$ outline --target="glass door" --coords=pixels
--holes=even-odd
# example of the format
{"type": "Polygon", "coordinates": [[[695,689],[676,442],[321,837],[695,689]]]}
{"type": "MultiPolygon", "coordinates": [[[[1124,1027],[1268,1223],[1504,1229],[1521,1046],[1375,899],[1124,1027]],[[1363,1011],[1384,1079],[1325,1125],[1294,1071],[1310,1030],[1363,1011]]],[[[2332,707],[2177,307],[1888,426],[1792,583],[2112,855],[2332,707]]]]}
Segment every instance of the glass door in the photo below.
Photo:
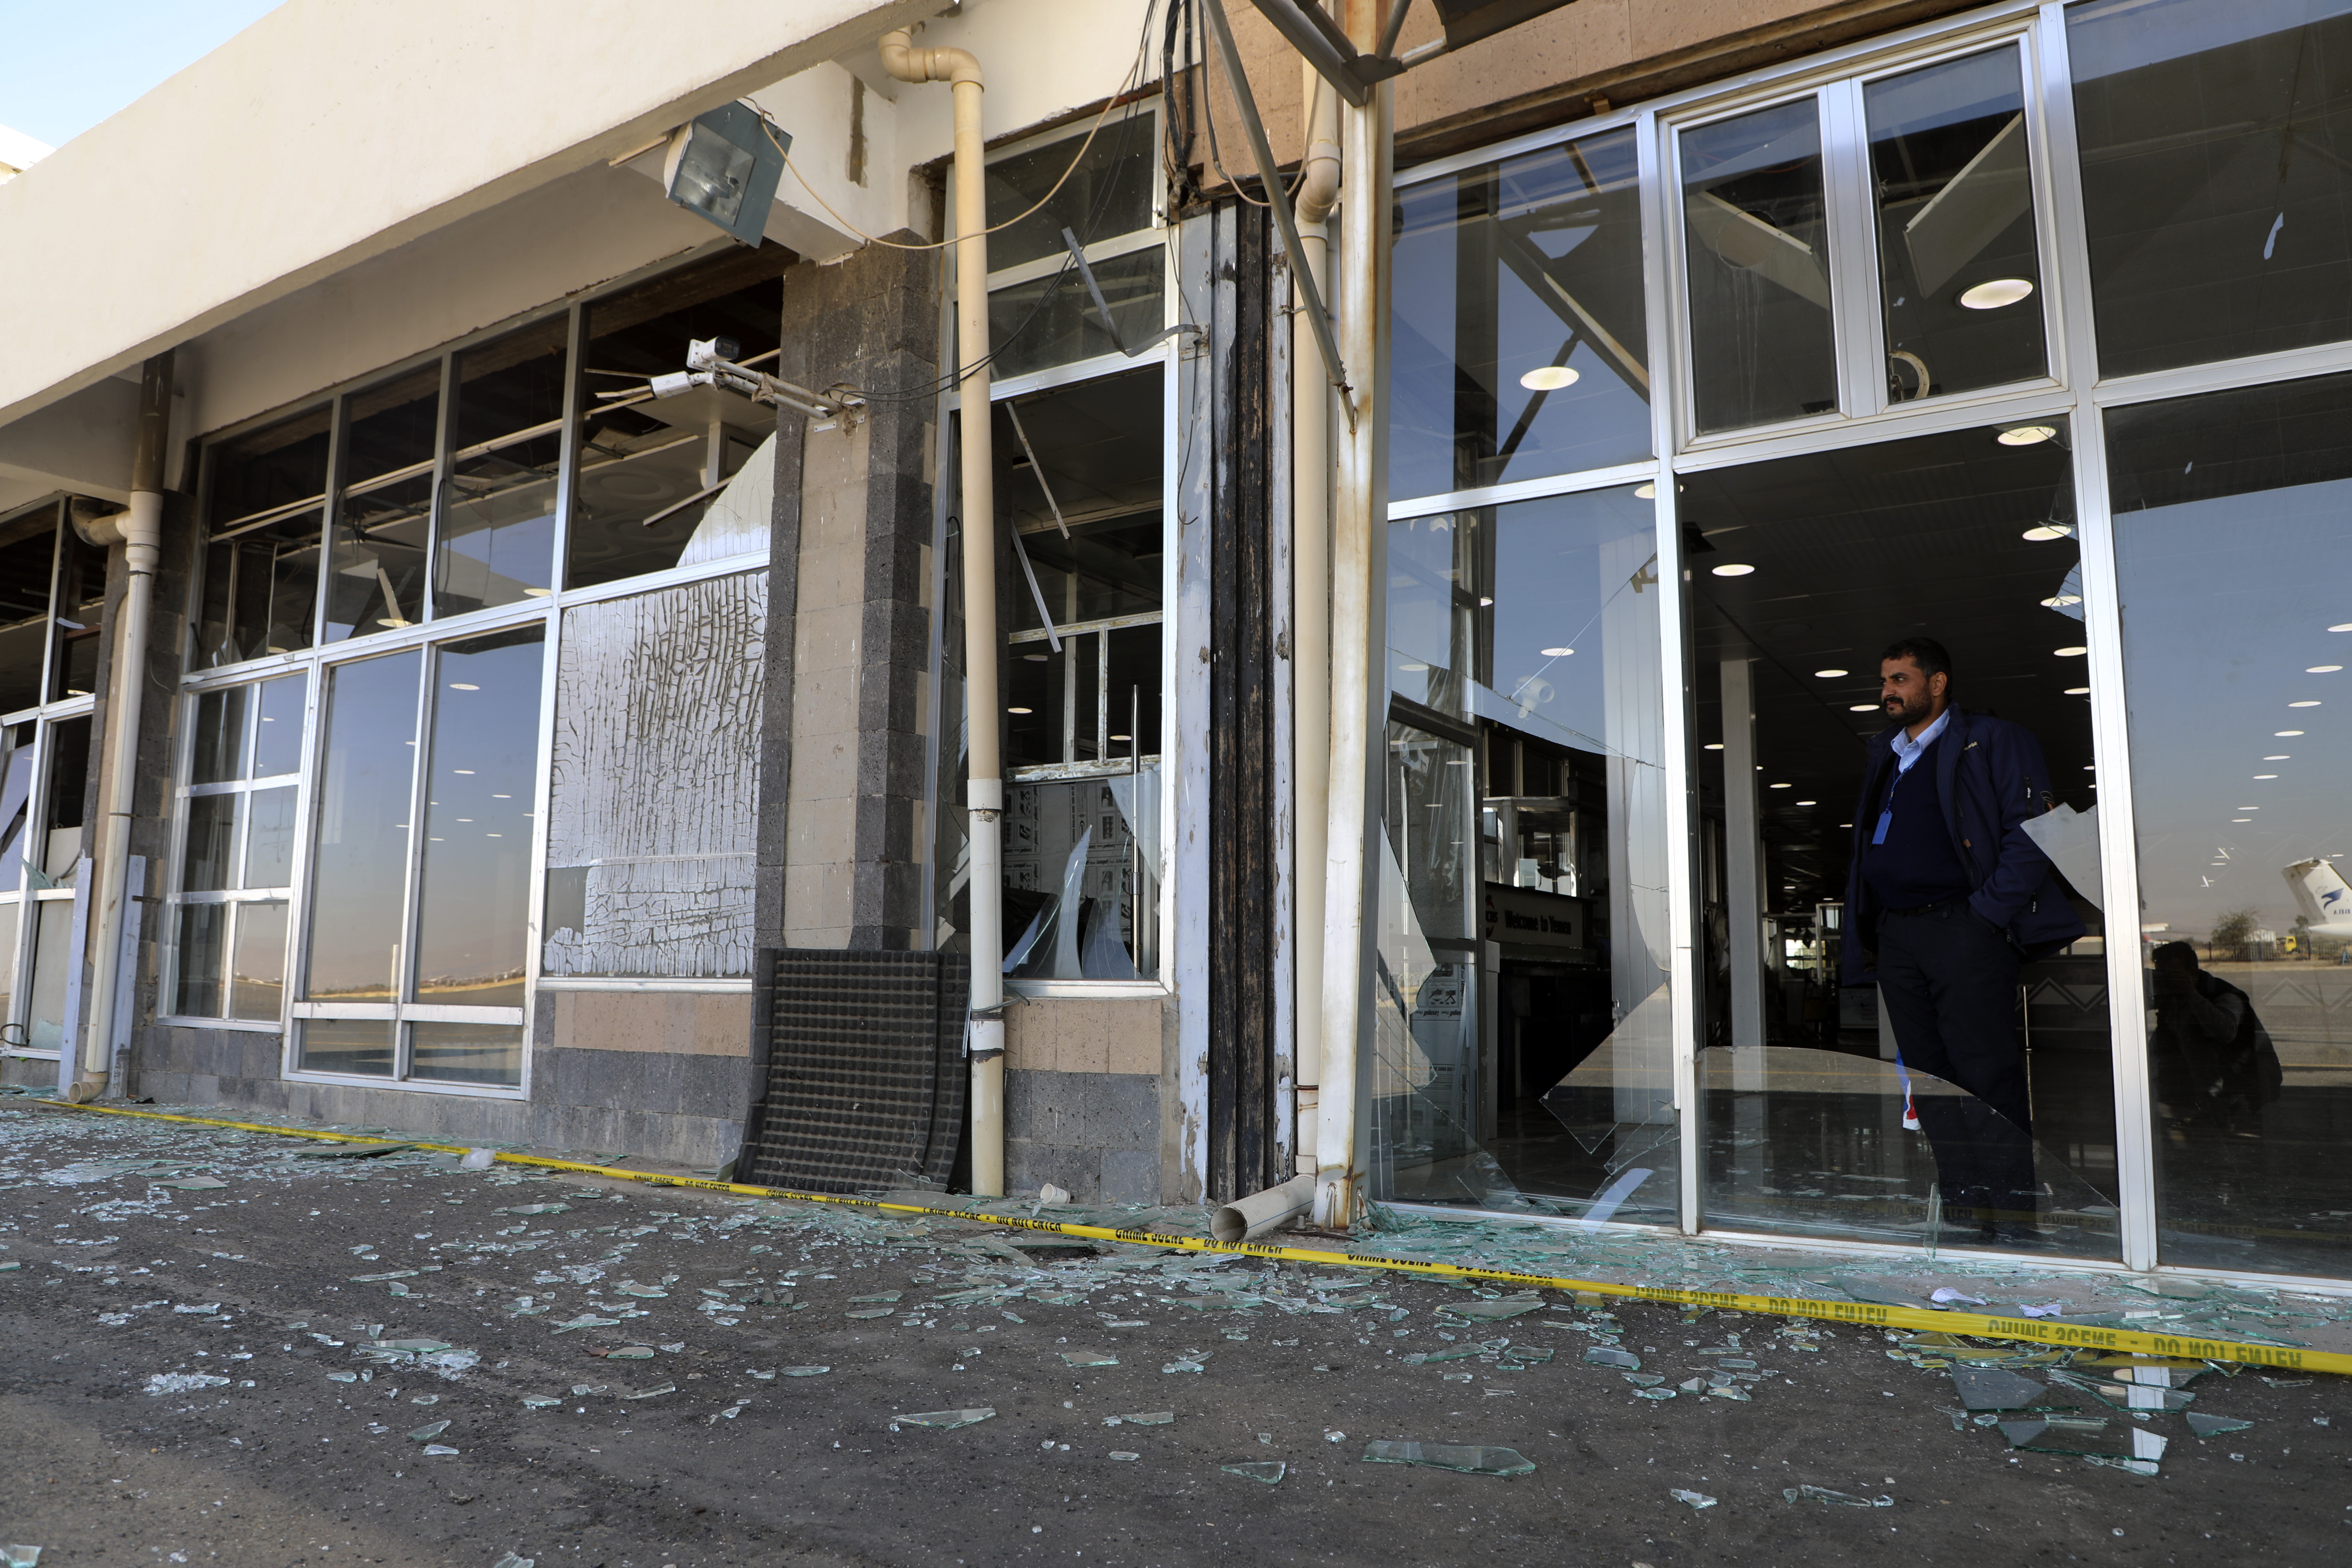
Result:
{"type": "Polygon", "coordinates": [[[2095,826],[2098,794],[2067,426],[2055,421],[1966,430],[1683,475],[1681,481],[1694,658],[1703,941],[1700,1075],[1706,1225],[1830,1238],[2116,1257],[2116,1143],[2095,826]]]}

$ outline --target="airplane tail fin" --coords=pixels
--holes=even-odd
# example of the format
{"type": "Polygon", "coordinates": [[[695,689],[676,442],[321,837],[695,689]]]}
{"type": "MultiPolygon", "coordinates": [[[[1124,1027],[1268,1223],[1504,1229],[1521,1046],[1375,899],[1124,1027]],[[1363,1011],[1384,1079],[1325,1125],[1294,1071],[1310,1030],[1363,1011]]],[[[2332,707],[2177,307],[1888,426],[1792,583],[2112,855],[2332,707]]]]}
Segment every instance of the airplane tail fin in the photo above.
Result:
{"type": "Polygon", "coordinates": [[[2352,921],[2352,888],[2329,862],[2315,858],[2298,862],[2284,868],[2282,872],[2302,913],[2315,925],[2352,921]]]}

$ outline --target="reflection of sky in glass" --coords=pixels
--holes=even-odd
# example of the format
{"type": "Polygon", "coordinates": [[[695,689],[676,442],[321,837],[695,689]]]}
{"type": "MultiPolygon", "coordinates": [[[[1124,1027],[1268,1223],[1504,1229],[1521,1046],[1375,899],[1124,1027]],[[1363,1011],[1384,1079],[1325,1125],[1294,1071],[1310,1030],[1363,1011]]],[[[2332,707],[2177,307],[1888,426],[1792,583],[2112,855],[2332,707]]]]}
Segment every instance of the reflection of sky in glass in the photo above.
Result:
{"type": "MultiPolygon", "coordinates": [[[[1657,594],[1651,502],[1622,489],[1516,504],[1496,511],[1492,689],[1516,710],[1546,721],[1557,735],[1538,725],[1529,729],[1588,751],[1605,752],[1608,658],[1612,651],[1622,657],[1641,650],[1608,649],[1603,641],[1603,609],[1636,593],[1657,594]],[[1618,562],[1641,563],[1635,574],[1620,572],[1618,562]]],[[[1654,637],[1654,598],[1634,624],[1654,637]]]]}
{"type": "Polygon", "coordinates": [[[332,672],[329,690],[309,942],[308,994],[313,998],[389,998],[404,913],[419,654],[413,651],[341,666],[332,672]]]}
{"type": "Polygon", "coordinates": [[[1644,349],[1633,137],[1627,132],[1541,151],[1400,191],[1403,226],[1394,247],[1391,493],[1402,499],[1641,459],[1651,451],[1646,394],[1590,341],[1596,325],[1639,360],[1644,349]],[[1486,458],[1487,471],[1465,475],[1457,466],[1456,441],[1466,437],[1487,455],[1503,447],[1532,405],[1534,414],[1507,464],[1486,458]],[[1573,384],[1541,395],[1520,384],[1522,374],[1557,363],[1578,373],[1573,384]],[[1591,318],[1529,285],[1528,268],[1548,269],[1591,318]],[[1518,270],[1500,253],[1518,245],[1518,270]]]}
{"type": "Polygon", "coordinates": [[[2201,936],[2221,912],[2251,908],[2263,926],[2289,932],[2298,909],[2280,872],[2296,860],[2352,853],[2352,800],[2347,795],[2352,673],[2305,674],[2309,667],[2352,663],[2352,634],[2326,630],[2352,620],[2352,481],[2339,480],[2120,513],[2116,526],[2144,921],[2201,936]]]}
{"type": "Polygon", "coordinates": [[[416,995],[447,1005],[520,1005],[522,995],[528,887],[541,689],[541,633],[537,628],[445,647],[436,668],[416,972],[416,995]]]}

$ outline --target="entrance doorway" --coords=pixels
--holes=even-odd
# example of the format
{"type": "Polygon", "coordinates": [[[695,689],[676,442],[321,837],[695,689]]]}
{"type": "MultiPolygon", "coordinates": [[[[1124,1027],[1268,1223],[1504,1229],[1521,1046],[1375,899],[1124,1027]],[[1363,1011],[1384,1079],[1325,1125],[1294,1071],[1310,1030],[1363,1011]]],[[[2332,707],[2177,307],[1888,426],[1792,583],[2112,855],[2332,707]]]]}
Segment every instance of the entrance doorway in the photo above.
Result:
{"type": "MultiPolygon", "coordinates": [[[[1703,942],[1699,1077],[1705,1123],[1703,1221],[1711,1226],[1824,1237],[2116,1257],[2116,1143],[2103,914],[2092,826],[2098,801],[2066,425],[2053,422],[1957,432],[1684,475],[1678,500],[1689,583],[1703,942]],[[1879,705],[1881,650],[1902,637],[1930,637],[1950,650],[1950,702],[1988,740],[2002,720],[2037,741],[2044,775],[2026,783],[2042,816],[2029,835],[2062,868],[2037,896],[2073,907],[2084,934],[2024,952],[2011,998],[1986,1000],[1951,1057],[2014,1058],[2024,1082],[2015,1100],[1919,1070],[1947,1058],[1905,996],[1928,994],[1930,983],[1873,969],[1858,950],[1891,938],[1891,925],[1849,906],[1849,873],[1885,797],[1861,797],[1874,738],[1894,727],[1879,705]],[[2014,1173],[1988,1187],[1990,1165],[2014,1173]]],[[[1986,937],[1990,926],[1961,901],[1937,916],[1961,939],[1986,937]]],[[[2004,931],[1976,986],[2006,987],[1999,955],[2018,944],[2004,931]]]]}

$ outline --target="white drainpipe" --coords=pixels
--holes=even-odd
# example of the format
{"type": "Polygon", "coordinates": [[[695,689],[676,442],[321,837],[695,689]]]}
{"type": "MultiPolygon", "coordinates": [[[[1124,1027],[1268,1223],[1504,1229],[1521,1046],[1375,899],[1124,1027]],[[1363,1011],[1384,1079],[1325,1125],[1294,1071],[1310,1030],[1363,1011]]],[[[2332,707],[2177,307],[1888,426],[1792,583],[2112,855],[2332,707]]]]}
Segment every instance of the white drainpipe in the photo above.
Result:
{"type": "MultiPolygon", "coordinates": [[[[1322,1025],[1316,1223],[1334,1229],[1351,1226],[1360,1209],[1360,1042],[1370,1023],[1369,954],[1376,932],[1377,873],[1385,740],[1381,563],[1385,542],[1386,320],[1389,294],[1392,82],[1373,88],[1363,107],[1341,110],[1341,153],[1345,171],[1339,288],[1339,353],[1355,393],[1357,418],[1339,437],[1333,508],[1330,689],[1331,703],[1322,1025]]],[[[1360,49],[1376,45],[1383,8],[1366,0],[1349,0],[1349,31],[1360,49]]]]}
{"type": "Polygon", "coordinates": [[[952,83],[959,384],[962,415],[961,439],[962,558],[970,835],[969,937],[971,968],[970,1100],[972,1186],[975,1196],[1004,1195],[1003,1125],[1003,1018],[1001,847],[1002,777],[994,543],[992,432],[990,391],[982,74],[974,55],[958,48],[916,48],[907,29],[886,33],[878,46],[881,61],[893,77],[908,82],[942,81],[952,83]]]}
{"type": "Polygon", "coordinates": [[[117,612],[119,635],[110,670],[103,762],[105,772],[102,827],[96,861],[99,892],[93,953],[92,995],[78,1071],[68,1087],[67,1099],[82,1103],[100,1098],[108,1089],[121,952],[130,837],[137,775],[137,744],[142,713],[152,584],[160,562],[163,481],[172,394],[173,354],[168,352],[146,360],[142,370],[129,510],[77,527],[93,545],[123,545],[128,574],[125,594],[117,612]]]}
{"type": "MultiPolygon", "coordinates": [[[[1307,1174],[1318,1170],[1325,894],[1329,767],[1331,393],[1302,289],[1294,286],[1292,374],[1295,858],[1297,1103],[1296,1170],[1307,1174]]],[[[1313,107],[1294,211],[1304,254],[1294,264],[1310,270],[1322,298],[1329,297],[1327,219],[1336,205],[1341,177],[1337,140],[1338,96],[1322,83],[1312,67],[1301,63],[1302,89],[1313,107]]]]}

